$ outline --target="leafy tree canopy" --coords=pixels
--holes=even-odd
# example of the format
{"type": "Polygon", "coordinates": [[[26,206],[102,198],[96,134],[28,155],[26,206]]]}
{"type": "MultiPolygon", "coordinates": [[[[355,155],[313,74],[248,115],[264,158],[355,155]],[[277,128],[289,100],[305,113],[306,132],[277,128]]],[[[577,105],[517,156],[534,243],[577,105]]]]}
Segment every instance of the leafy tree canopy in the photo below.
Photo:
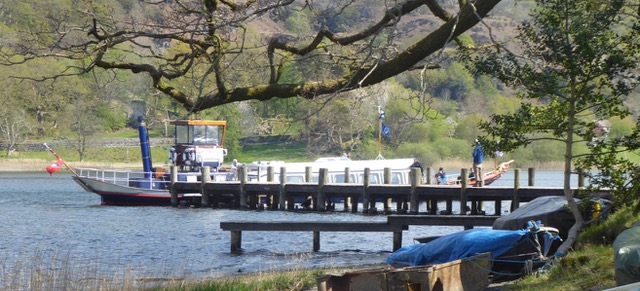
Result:
{"type": "Polygon", "coordinates": [[[101,70],[115,71],[121,70],[149,76],[154,88],[170,97],[190,112],[196,112],[219,105],[246,100],[268,100],[275,97],[286,98],[298,96],[309,99],[322,95],[352,90],[376,84],[405,71],[426,66],[425,59],[441,49],[482,20],[501,0],[458,1],[459,6],[446,9],[437,0],[408,0],[390,3],[386,11],[373,15],[370,1],[221,1],[215,0],[193,1],[124,1],[115,9],[112,2],[78,1],[74,11],[49,10],[31,11],[32,6],[14,6],[21,13],[35,16],[22,19],[31,33],[25,33],[19,42],[10,42],[2,48],[2,64],[28,63],[42,57],[63,58],[76,61],[54,75],[42,76],[42,79],[81,74],[101,70]],[[410,30],[412,43],[406,44],[398,40],[401,35],[397,29],[405,22],[434,15],[441,23],[430,30],[410,30]],[[312,35],[293,35],[269,30],[273,21],[280,17],[287,19],[289,24],[301,23],[300,33],[312,28],[312,35]],[[317,15],[318,23],[303,24],[302,13],[317,15]],[[247,33],[255,26],[261,27],[263,38],[247,33]],[[359,23],[354,22],[354,15],[372,17],[363,17],[359,23]],[[291,76],[291,70],[296,70],[298,77],[291,76]]]}
{"type": "Polygon", "coordinates": [[[607,127],[602,125],[606,120],[613,117],[624,118],[630,113],[623,100],[640,82],[638,74],[640,53],[640,35],[637,31],[639,24],[636,1],[560,0],[540,0],[537,7],[531,14],[531,21],[523,24],[519,29],[518,42],[522,53],[518,54],[503,48],[475,60],[475,71],[492,75],[510,86],[520,89],[523,105],[514,114],[494,114],[489,121],[481,123],[481,127],[487,134],[482,140],[489,152],[498,150],[510,151],[537,141],[553,141],[562,146],[564,158],[564,193],[576,222],[570,231],[568,237],[558,250],[559,254],[565,254],[574,241],[584,222],[582,215],[576,204],[570,182],[573,162],[589,169],[594,165],[604,174],[610,174],[616,170],[617,181],[626,181],[629,173],[629,162],[616,155],[621,151],[637,150],[637,130],[622,138],[606,140],[607,127]],[[578,151],[579,147],[588,144],[593,147],[586,152],[578,151]]]}

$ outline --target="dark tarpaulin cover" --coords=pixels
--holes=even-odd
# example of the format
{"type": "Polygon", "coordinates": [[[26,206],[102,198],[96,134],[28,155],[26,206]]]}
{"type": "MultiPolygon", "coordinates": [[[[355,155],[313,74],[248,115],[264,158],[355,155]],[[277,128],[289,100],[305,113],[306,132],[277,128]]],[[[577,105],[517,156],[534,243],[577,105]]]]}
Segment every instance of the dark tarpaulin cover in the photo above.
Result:
{"type": "Polygon", "coordinates": [[[640,282],[640,227],[637,227],[640,223],[636,223],[633,227],[622,232],[615,240],[613,244],[614,256],[615,276],[616,282],[618,286],[625,285],[637,282],[640,282]]]}
{"type": "Polygon", "coordinates": [[[390,255],[387,260],[388,264],[396,266],[419,266],[424,265],[439,264],[470,257],[479,253],[491,252],[493,258],[498,257],[515,246],[519,240],[528,238],[530,232],[526,229],[516,230],[473,229],[444,236],[427,243],[416,244],[404,247],[397,250],[390,255]]]}
{"type": "MultiPolygon", "coordinates": [[[[567,237],[568,231],[575,222],[574,218],[567,206],[567,202],[565,196],[543,196],[534,199],[509,214],[497,218],[493,225],[493,229],[512,230],[516,230],[526,228],[528,221],[540,221],[543,225],[553,227],[558,229],[560,235],[563,239],[567,237]]],[[[580,199],[575,199],[576,203],[581,203],[580,199]]]]}

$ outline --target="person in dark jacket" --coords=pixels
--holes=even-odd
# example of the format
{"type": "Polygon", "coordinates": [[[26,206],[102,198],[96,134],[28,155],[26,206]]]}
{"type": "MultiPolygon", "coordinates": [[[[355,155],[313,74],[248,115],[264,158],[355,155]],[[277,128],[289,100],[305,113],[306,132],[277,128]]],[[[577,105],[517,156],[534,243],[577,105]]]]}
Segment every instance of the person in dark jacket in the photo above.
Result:
{"type": "Polygon", "coordinates": [[[438,172],[436,175],[436,180],[438,185],[446,185],[447,183],[447,179],[446,174],[443,168],[441,167],[440,167],[438,172]]]}
{"type": "Polygon", "coordinates": [[[473,173],[477,179],[478,176],[478,170],[482,168],[482,164],[484,159],[484,152],[483,148],[478,139],[476,139],[474,145],[475,146],[472,154],[473,158],[473,173]]]}
{"type": "Polygon", "coordinates": [[[420,168],[420,174],[421,180],[424,174],[424,169],[423,167],[417,158],[415,158],[413,164],[410,165],[410,168],[420,168]]]}

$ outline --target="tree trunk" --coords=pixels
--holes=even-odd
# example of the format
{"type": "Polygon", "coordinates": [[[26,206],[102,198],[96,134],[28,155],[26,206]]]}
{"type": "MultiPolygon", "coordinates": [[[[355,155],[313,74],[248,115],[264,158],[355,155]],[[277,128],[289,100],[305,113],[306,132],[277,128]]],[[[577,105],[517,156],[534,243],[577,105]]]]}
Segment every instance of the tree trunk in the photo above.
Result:
{"type": "Polygon", "coordinates": [[[568,232],[566,240],[561,244],[556,253],[559,256],[565,256],[576,240],[578,235],[584,224],[584,220],[576,202],[575,202],[573,193],[571,187],[571,180],[572,164],[573,154],[572,156],[573,139],[576,114],[575,98],[576,94],[572,91],[575,90],[575,82],[572,80],[571,84],[572,92],[570,97],[573,101],[568,105],[570,106],[568,114],[567,136],[565,142],[565,156],[564,179],[564,194],[571,212],[574,216],[575,222],[568,232]]]}

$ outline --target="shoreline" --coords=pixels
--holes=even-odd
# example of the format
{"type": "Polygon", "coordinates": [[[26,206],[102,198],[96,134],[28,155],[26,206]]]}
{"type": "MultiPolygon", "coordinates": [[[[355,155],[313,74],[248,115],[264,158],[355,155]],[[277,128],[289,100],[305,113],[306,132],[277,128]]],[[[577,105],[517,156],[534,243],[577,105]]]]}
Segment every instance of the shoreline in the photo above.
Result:
{"type": "MultiPolygon", "coordinates": [[[[52,164],[53,160],[24,158],[2,158],[0,161],[0,172],[46,172],[46,167],[52,164]]],[[[90,162],[68,162],[67,165],[73,168],[83,168],[116,169],[127,169],[131,170],[142,169],[142,166],[138,163],[118,163],[96,162],[88,161],[90,162]]],[[[70,172],[65,166],[61,166],[60,172],[70,172]]]]}
{"type": "MultiPolygon", "coordinates": [[[[51,159],[17,158],[8,158],[4,157],[0,159],[0,172],[46,172],[46,167],[55,161],[51,159]]],[[[138,170],[142,170],[142,165],[139,163],[115,163],[107,162],[86,161],[82,162],[69,162],[66,164],[73,168],[86,168],[109,169],[115,170],[117,169],[138,170]]],[[[431,167],[433,174],[439,166],[443,166],[449,172],[454,173],[453,169],[459,169],[466,168],[467,162],[459,160],[452,160],[444,162],[440,162],[431,167]]],[[[545,162],[534,166],[520,167],[512,167],[513,169],[518,168],[522,169],[533,168],[540,170],[547,170],[560,171],[564,168],[560,162],[545,162]]],[[[70,172],[63,165],[60,172],[70,172]]],[[[493,167],[493,163],[486,163],[484,167],[493,167]]],[[[168,165],[162,165],[166,167],[168,165]]]]}

